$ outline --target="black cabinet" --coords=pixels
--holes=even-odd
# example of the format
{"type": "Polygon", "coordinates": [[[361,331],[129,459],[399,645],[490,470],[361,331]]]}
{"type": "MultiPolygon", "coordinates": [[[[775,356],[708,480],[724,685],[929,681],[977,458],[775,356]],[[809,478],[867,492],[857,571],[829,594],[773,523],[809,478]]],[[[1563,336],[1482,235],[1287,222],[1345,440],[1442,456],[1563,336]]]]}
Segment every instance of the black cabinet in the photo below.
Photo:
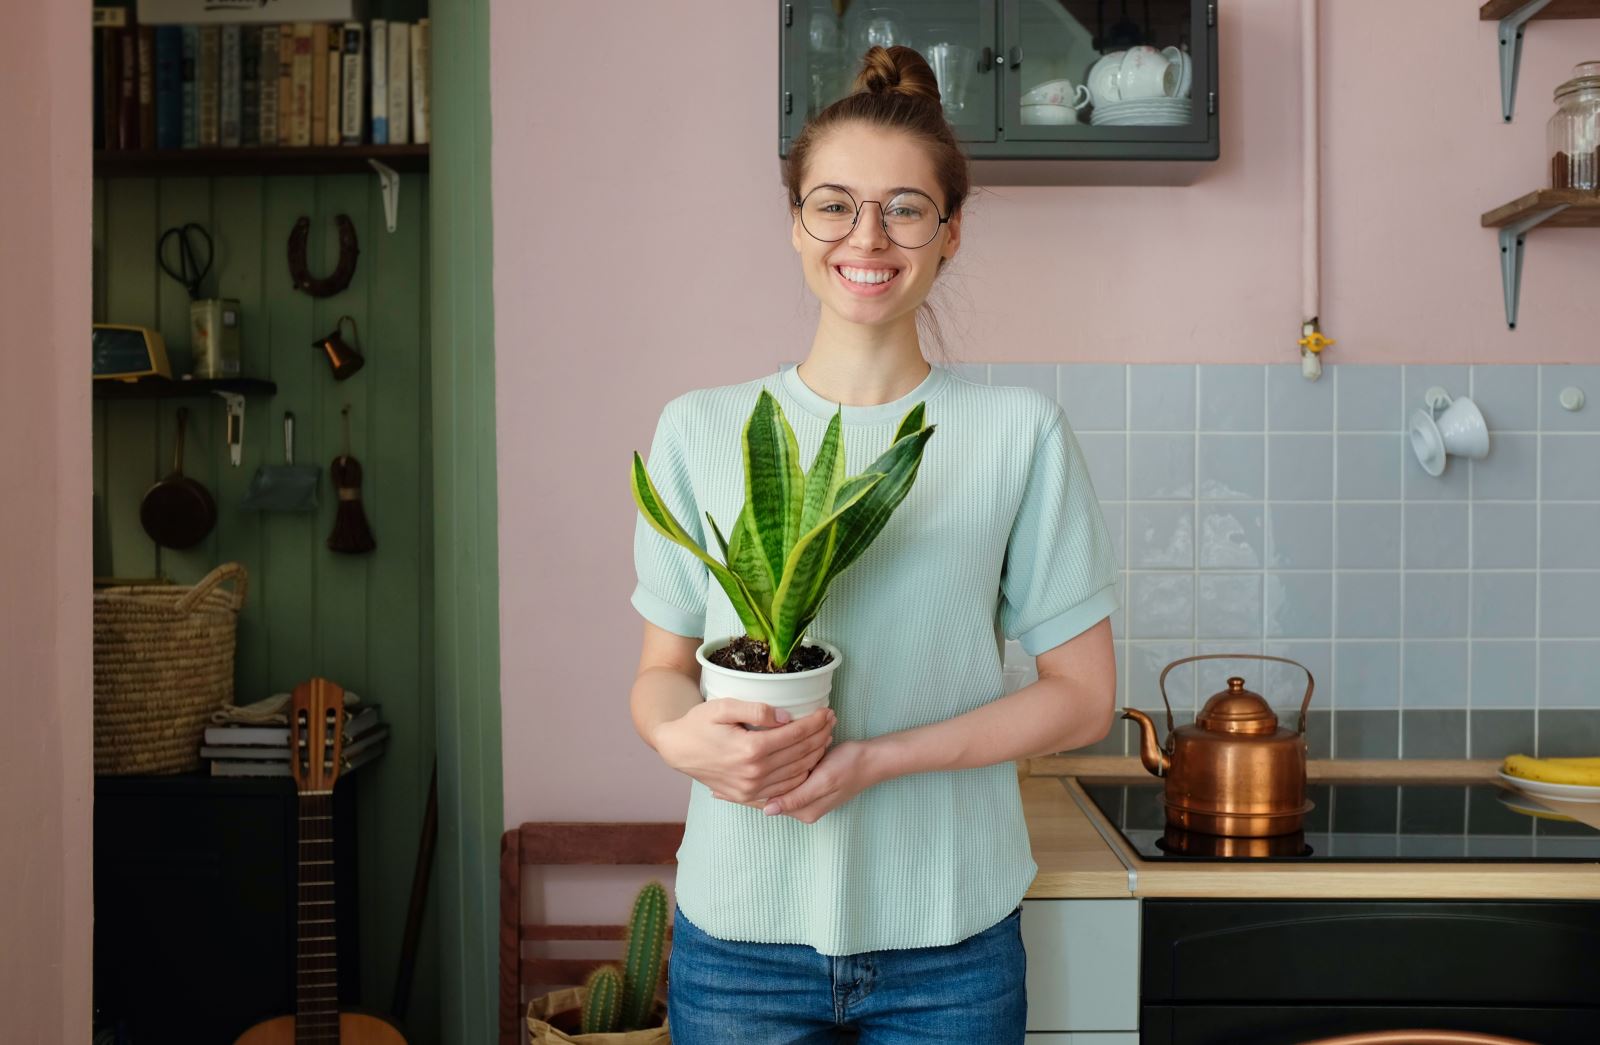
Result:
{"type": "MultiPolygon", "coordinates": [[[[94,785],[94,994],[98,1026],[121,1026],[132,1045],[213,1045],[230,1042],[258,1019],[293,1011],[299,797],[289,779],[230,779],[188,774],[156,777],[98,777],[94,785]]],[[[339,994],[343,1005],[359,1004],[356,868],[355,776],[342,779],[335,790],[334,821],[339,994]]]]}
{"type": "Polygon", "coordinates": [[[1497,1034],[1553,1045],[1591,1045],[1600,1019],[1600,904],[1550,901],[1225,901],[1145,900],[1141,936],[1141,1044],[1146,1045],[1291,1045],[1334,1034],[1424,1027],[1497,1034]]]}
{"type": "Polygon", "coordinates": [[[1217,0],[900,0],[884,1],[788,0],[779,4],[781,47],[779,99],[780,155],[784,155],[808,117],[847,92],[862,54],[873,44],[902,44],[920,51],[936,72],[946,113],[982,181],[1008,183],[1063,181],[1183,182],[1218,156],[1217,0]],[[1106,56],[1127,55],[1126,66],[1106,56]]]}

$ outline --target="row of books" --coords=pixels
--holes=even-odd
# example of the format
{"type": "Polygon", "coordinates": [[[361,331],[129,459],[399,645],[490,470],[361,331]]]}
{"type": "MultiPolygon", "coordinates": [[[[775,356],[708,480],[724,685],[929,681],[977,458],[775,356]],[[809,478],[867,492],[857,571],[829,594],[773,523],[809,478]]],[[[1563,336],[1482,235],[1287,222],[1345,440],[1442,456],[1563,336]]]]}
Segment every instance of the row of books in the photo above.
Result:
{"type": "Polygon", "coordinates": [[[96,148],[115,150],[428,143],[430,136],[430,20],[327,23],[157,25],[137,24],[132,9],[116,6],[95,6],[96,148]]]}
{"type": "MultiPolygon", "coordinates": [[[[210,761],[210,775],[215,776],[291,777],[290,738],[288,725],[262,725],[228,724],[206,727],[200,755],[210,761]]],[[[341,773],[347,773],[377,758],[384,750],[389,727],[380,720],[379,708],[376,704],[364,706],[348,714],[344,729],[341,773]]]]}

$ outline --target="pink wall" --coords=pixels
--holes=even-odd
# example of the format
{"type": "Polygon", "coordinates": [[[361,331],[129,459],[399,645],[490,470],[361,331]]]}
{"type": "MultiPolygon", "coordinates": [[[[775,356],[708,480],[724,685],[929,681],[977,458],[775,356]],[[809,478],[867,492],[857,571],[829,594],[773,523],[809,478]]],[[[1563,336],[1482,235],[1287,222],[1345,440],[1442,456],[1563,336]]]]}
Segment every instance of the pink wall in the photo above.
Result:
{"type": "MultiPolygon", "coordinates": [[[[623,480],[630,449],[645,451],[661,404],[688,388],[748,379],[805,354],[816,316],[790,248],[776,153],[776,5],[752,0],[697,0],[626,8],[567,0],[536,5],[495,0],[492,54],[506,820],[682,816],[688,787],[633,735],[627,705],[641,625],[629,604],[634,509],[623,480]]],[[[1494,235],[1479,226],[1480,213],[1543,184],[1550,91],[1579,59],[1600,56],[1600,22],[1535,23],[1527,34],[1517,120],[1507,127],[1498,116],[1495,30],[1467,0],[1324,1],[1324,330],[1339,341],[1328,362],[1563,361],[1598,358],[1600,236],[1589,230],[1540,230],[1530,237],[1519,330],[1505,330],[1494,235]]],[[[941,295],[954,355],[967,361],[1294,362],[1300,317],[1298,5],[1287,0],[1221,0],[1223,157],[1202,183],[1182,188],[996,188],[977,197],[966,220],[964,247],[941,295]]]]}
{"type": "Polygon", "coordinates": [[[8,150],[0,197],[0,313],[6,325],[0,384],[0,473],[9,488],[0,505],[0,670],[4,676],[4,727],[0,729],[0,978],[0,1040],[21,1045],[85,1042],[90,1038],[91,865],[91,717],[90,420],[85,341],[91,305],[90,32],[86,6],[53,3],[10,5],[7,31],[0,35],[0,124],[8,150]]]}

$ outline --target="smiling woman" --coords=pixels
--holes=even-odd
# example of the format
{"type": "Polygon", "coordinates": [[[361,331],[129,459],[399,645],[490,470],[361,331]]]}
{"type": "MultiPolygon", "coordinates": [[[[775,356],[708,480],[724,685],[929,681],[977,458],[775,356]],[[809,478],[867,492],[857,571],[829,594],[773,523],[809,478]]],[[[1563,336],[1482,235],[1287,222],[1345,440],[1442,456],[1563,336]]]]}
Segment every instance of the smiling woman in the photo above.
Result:
{"type": "Polygon", "coordinates": [[[647,623],[630,705],[639,735],[692,784],[677,870],[667,1018],[677,1045],[822,1041],[854,1031],[863,1045],[1024,1041],[1027,1012],[1021,902],[1038,871],[1023,817],[1014,760],[1094,743],[1109,731],[1116,680],[1108,617],[1116,608],[1116,561],[1083,456],[1057,402],[1032,388],[980,385],[924,358],[918,327],[930,288],[958,250],[969,183],[966,159],[945,121],[932,71],[913,49],[872,47],[863,58],[853,92],[822,111],[797,137],[784,167],[793,248],[820,311],[810,352],[801,363],[742,383],[692,390],[665,404],[648,457],[653,493],[700,548],[665,538],[639,518],[633,547],[639,582],[630,601],[647,623]],[[918,465],[916,485],[818,606],[806,634],[843,650],[826,707],[789,721],[769,704],[726,697],[702,700],[697,652],[746,629],[724,586],[710,583],[704,554],[714,521],[740,518],[751,457],[740,450],[753,403],[769,395],[794,427],[788,458],[814,461],[829,432],[843,431],[844,474],[859,475],[895,442],[898,421],[917,410],[942,429],[918,465]],[[1037,658],[1039,681],[1007,694],[1001,670],[1002,637],[1037,658]]]}

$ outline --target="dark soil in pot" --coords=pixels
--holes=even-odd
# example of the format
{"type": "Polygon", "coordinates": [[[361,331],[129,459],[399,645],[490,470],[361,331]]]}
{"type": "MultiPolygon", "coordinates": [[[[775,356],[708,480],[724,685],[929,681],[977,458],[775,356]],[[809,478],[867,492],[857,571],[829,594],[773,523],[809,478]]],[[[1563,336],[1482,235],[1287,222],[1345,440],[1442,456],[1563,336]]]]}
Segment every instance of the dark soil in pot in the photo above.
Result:
{"type": "Polygon", "coordinates": [[[793,673],[823,666],[833,659],[831,654],[822,647],[802,644],[793,650],[784,668],[777,672],[770,671],[768,665],[769,647],[767,642],[740,635],[724,647],[706,654],[706,659],[712,663],[728,669],[753,673],[793,673]]]}

